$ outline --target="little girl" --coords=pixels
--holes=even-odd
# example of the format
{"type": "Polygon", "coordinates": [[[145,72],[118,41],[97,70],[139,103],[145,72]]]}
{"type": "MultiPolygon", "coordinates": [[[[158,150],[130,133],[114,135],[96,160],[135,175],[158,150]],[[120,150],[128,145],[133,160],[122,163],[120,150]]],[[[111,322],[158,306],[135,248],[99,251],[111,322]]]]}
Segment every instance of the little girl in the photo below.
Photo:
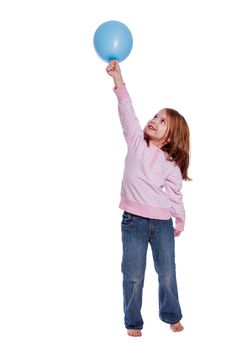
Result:
{"type": "Polygon", "coordinates": [[[174,237],[179,236],[184,229],[185,213],[181,195],[182,179],[189,180],[187,172],[189,164],[189,128],[183,116],[173,109],[165,108],[156,113],[153,118],[149,120],[143,131],[134,112],[131,100],[124,83],[119,64],[116,60],[111,60],[106,69],[107,73],[113,78],[115,86],[114,91],[118,99],[119,114],[125,139],[128,145],[121,191],[121,199],[119,207],[124,211],[121,224],[123,248],[122,269],[123,279],[124,315],[125,326],[129,336],[141,336],[141,330],[143,326],[143,320],[141,314],[142,298],[148,243],[151,245],[155,268],[158,275],[159,289],[159,316],[161,320],[169,324],[172,331],[177,332],[182,331],[183,327],[180,322],[182,315],[178,296],[175,265],[174,237]],[[172,217],[175,217],[175,228],[173,224],[172,217]]]}

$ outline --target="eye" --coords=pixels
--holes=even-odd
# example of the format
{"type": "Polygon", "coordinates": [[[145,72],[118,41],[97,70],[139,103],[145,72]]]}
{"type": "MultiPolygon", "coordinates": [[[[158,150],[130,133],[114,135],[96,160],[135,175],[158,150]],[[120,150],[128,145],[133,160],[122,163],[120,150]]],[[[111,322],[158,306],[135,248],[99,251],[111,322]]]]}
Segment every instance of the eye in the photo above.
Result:
{"type": "Polygon", "coordinates": [[[157,118],[157,114],[152,118],[155,119],[157,118]]]}
{"type": "Polygon", "coordinates": [[[166,120],[164,118],[163,120],[162,118],[161,123],[166,124],[166,120]]]}

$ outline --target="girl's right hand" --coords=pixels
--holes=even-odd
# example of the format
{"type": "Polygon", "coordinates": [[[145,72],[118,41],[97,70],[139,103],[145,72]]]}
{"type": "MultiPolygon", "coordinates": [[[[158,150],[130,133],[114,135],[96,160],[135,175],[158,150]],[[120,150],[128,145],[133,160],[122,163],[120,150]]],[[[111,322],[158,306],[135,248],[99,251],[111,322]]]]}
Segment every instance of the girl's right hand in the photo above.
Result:
{"type": "Polygon", "coordinates": [[[106,72],[113,78],[115,86],[115,88],[119,88],[119,87],[124,85],[123,77],[122,76],[120,67],[119,62],[115,60],[111,60],[108,65],[106,69],[106,72]]]}
{"type": "Polygon", "coordinates": [[[121,76],[121,71],[120,67],[119,62],[115,60],[111,60],[108,65],[106,69],[106,71],[108,74],[109,75],[115,79],[116,78],[122,77],[121,76]]]}

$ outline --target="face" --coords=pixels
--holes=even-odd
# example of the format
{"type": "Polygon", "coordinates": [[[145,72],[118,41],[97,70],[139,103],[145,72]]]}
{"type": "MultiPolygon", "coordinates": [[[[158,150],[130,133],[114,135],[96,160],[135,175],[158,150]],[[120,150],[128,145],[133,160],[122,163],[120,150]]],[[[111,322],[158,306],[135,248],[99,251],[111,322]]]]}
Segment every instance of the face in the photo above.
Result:
{"type": "Polygon", "coordinates": [[[148,122],[145,128],[144,127],[144,132],[148,135],[150,139],[150,143],[151,143],[158,147],[162,147],[162,146],[166,140],[165,139],[166,133],[168,129],[169,120],[168,119],[164,110],[161,110],[150,120],[148,122]]]}

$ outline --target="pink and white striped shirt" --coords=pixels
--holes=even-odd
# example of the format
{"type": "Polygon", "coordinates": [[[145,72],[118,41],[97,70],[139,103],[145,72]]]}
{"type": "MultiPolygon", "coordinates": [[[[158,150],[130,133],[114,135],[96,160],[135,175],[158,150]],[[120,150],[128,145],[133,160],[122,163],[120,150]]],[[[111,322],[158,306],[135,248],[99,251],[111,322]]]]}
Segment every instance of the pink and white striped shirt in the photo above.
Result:
{"type": "Polygon", "coordinates": [[[174,162],[167,160],[167,154],[159,148],[151,144],[149,147],[144,139],[144,133],[135,114],[131,100],[125,85],[118,88],[113,88],[118,100],[118,107],[120,119],[125,139],[128,147],[128,151],[125,160],[125,164],[121,190],[121,198],[119,206],[121,209],[133,214],[149,218],[165,220],[175,217],[175,230],[184,231],[185,213],[181,192],[182,184],[182,177],[180,169],[174,162]]]}

